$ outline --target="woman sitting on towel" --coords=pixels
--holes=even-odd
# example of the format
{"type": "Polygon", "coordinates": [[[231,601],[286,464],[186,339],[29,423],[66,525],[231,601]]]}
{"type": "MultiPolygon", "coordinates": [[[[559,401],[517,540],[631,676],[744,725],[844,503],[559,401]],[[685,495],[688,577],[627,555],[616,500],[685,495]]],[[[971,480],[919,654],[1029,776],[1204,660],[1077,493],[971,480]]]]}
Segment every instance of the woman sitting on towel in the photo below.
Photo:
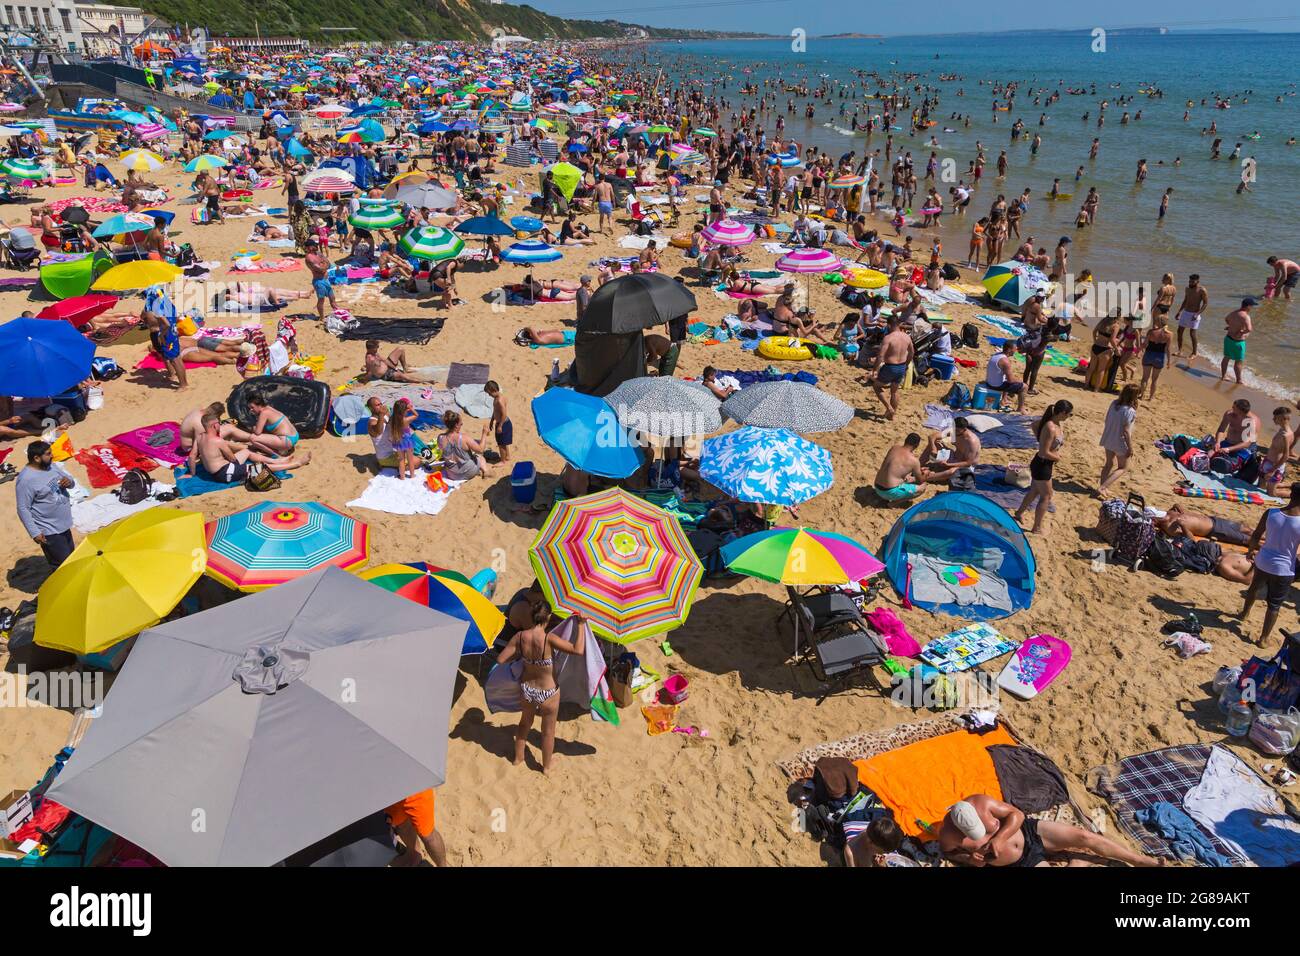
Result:
{"type": "Polygon", "coordinates": [[[750,295],[762,295],[781,294],[788,289],[792,289],[791,285],[783,282],[763,281],[743,277],[733,265],[724,270],[723,278],[728,292],[750,295]]]}
{"type": "Polygon", "coordinates": [[[442,473],[447,480],[462,481],[481,475],[490,475],[490,470],[483,456],[483,447],[478,441],[462,434],[462,418],[458,412],[449,411],[444,414],[445,432],[437,438],[437,443],[441,451],[442,473]]]}
{"type": "Polygon", "coordinates": [[[575,212],[571,210],[562,224],[559,236],[559,245],[592,245],[596,242],[591,236],[588,227],[576,221],[575,212]]]}

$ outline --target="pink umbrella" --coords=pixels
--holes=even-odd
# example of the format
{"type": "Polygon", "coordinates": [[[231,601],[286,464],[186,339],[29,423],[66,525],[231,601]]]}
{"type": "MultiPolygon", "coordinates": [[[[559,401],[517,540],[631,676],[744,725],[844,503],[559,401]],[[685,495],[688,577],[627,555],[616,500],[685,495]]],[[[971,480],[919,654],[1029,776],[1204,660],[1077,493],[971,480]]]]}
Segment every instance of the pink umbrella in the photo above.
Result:
{"type": "Polygon", "coordinates": [[[702,238],[711,243],[726,246],[739,246],[746,245],[754,241],[755,235],[753,228],[746,224],[727,218],[706,226],[701,233],[702,238]]]}
{"type": "Polygon", "coordinates": [[[776,268],[782,272],[795,273],[825,273],[839,270],[842,265],[840,258],[828,250],[813,247],[796,248],[776,261],[776,268]]]}

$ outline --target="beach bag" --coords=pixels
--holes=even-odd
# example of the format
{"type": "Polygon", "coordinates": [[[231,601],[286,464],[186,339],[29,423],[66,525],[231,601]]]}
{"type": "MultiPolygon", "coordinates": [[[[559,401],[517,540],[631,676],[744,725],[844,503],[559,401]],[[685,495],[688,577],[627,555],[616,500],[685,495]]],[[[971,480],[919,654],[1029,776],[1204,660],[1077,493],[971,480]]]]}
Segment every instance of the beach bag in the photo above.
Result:
{"type": "Polygon", "coordinates": [[[953,263],[949,262],[944,264],[941,270],[941,274],[944,279],[948,281],[954,281],[960,278],[960,273],[957,267],[953,263]]]}
{"type": "Polygon", "coordinates": [[[1286,712],[1295,707],[1300,696],[1300,676],[1290,667],[1290,658],[1285,646],[1271,659],[1252,657],[1243,667],[1237,687],[1243,691],[1249,688],[1252,692],[1243,699],[1251,700],[1264,710],[1279,712],[1286,712]]]}
{"type": "Polygon", "coordinates": [[[1112,560],[1134,570],[1146,554],[1156,536],[1153,519],[1146,517],[1144,509],[1144,501],[1140,495],[1132,494],[1121,516],[1119,526],[1116,532],[1114,548],[1112,552],[1112,560]]]}
{"type": "Polygon", "coordinates": [[[1236,472],[1236,477],[1240,480],[1253,484],[1257,484],[1260,476],[1261,456],[1257,454],[1252,454],[1252,456],[1239,466],[1236,472]]]}
{"type": "Polygon", "coordinates": [[[1109,545],[1114,546],[1125,509],[1125,502],[1118,498],[1111,498],[1102,502],[1099,508],[1099,514],[1096,529],[1099,536],[1109,545]]]}
{"type": "Polygon", "coordinates": [[[1300,711],[1291,706],[1285,713],[1260,713],[1252,724],[1248,737],[1262,752],[1273,755],[1284,755],[1292,752],[1300,741],[1300,711]]]}
{"type": "Polygon", "coordinates": [[[153,482],[148,473],[142,469],[137,467],[129,470],[124,476],[117,492],[120,502],[124,505],[135,505],[150,497],[153,482]]]}
{"type": "Polygon", "coordinates": [[[92,359],[91,366],[92,377],[99,381],[109,381],[119,377],[125,372],[113,358],[104,356],[98,356],[92,359]]]}
{"type": "Polygon", "coordinates": [[[1190,470],[1199,473],[1204,473],[1211,468],[1211,460],[1205,451],[1199,448],[1192,447],[1178,457],[1179,463],[1190,470]]]}
{"type": "Polygon", "coordinates": [[[948,407],[955,410],[959,410],[969,406],[971,402],[971,394],[968,387],[959,383],[954,383],[946,394],[943,399],[943,403],[948,407]]]}
{"type": "Polygon", "coordinates": [[[980,341],[980,329],[973,323],[968,323],[963,324],[961,332],[961,346],[968,348],[978,348],[980,341]]]}
{"type": "Polygon", "coordinates": [[[281,486],[281,479],[270,469],[260,463],[249,464],[244,484],[246,489],[253,492],[267,492],[277,489],[281,486]]]}
{"type": "Polygon", "coordinates": [[[1008,486],[1025,489],[1029,488],[1032,483],[1032,476],[1027,465],[1013,463],[1004,467],[1002,475],[1002,482],[1008,486]]]}
{"type": "Polygon", "coordinates": [[[1180,575],[1187,567],[1181,554],[1172,541],[1162,535],[1154,535],[1145,552],[1140,559],[1141,568],[1164,578],[1173,579],[1180,575]]]}

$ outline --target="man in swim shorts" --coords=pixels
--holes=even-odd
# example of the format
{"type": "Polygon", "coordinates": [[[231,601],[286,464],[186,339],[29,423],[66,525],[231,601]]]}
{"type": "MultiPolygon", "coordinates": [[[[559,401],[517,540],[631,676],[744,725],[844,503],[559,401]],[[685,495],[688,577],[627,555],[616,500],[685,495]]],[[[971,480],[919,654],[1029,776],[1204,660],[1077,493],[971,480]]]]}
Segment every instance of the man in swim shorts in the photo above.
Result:
{"type": "Polygon", "coordinates": [[[890,318],[887,333],[882,339],[878,357],[879,363],[872,388],[884,407],[886,417],[892,421],[898,408],[898,391],[915,356],[915,347],[911,336],[902,330],[900,318],[896,315],[890,318]],[[888,397],[884,394],[883,386],[889,387],[888,397]]]}
{"type": "Polygon", "coordinates": [[[598,213],[598,232],[605,233],[607,224],[612,228],[612,223],[614,192],[612,185],[602,176],[597,182],[593,191],[597,201],[598,213]]]}
{"type": "Polygon", "coordinates": [[[1288,302],[1292,298],[1291,293],[1300,283],[1300,263],[1276,256],[1270,256],[1266,261],[1273,269],[1273,277],[1275,285],[1275,295],[1279,289],[1281,294],[1288,302]]]}
{"type": "Polygon", "coordinates": [[[1268,451],[1261,460],[1259,472],[1259,484],[1273,491],[1285,477],[1287,472],[1287,464],[1295,444],[1295,434],[1290,425],[1290,410],[1284,406],[1278,406],[1273,413],[1273,421],[1278,430],[1272,440],[1268,451]]]}
{"type": "Polygon", "coordinates": [[[404,846],[404,852],[393,861],[394,866],[414,866],[420,863],[419,844],[423,845],[436,867],[447,867],[445,844],[435,827],[435,794],[432,788],[407,797],[386,809],[387,818],[404,846]]]}
{"type": "Polygon", "coordinates": [[[887,452],[874,480],[874,490],[881,499],[890,502],[910,500],[920,493],[925,477],[917,452],[921,442],[920,435],[911,432],[901,445],[894,446],[887,452]]]}
{"type": "Polygon", "coordinates": [[[338,310],[333,288],[328,278],[330,265],[328,259],[320,253],[319,243],[313,239],[305,244],[306,254],[305,262],[312,275],[312,288],[317,296],[317,310],[319,318],[324,321],[327,301],[331,310],[338,310]]]}
{"type": "Polygon", "coordinates": [[[1208,304],[1208,292],[1200,283],[1199,274],[1191,274],[1189,278],[1184,297],[1177,314],[1178,327],[1177,338],[1177,355],[1183,355],[1183,331],[1188,330],[1190,334],[1192,358],[1198,353],[1198,331],[1202,314],[1208,304]]]}
{"type": "Polygon", "coordinates": [[[308,464],[311,456],[307,453],[300,457],[284,458],[254,452],[247,448],[237,449],[220,434],[221,422],[219,416],[208,411],[202,418],[203,431],[191,451],[189,460],[190,470],[195,475],[201,475],[196,465],[200,463],[209,480],[227,483],[241,483],[247,475],[247,466],[249,462],[265,464],[277,471],[285,471],[308,464]]]}
{"type": "MultiPolygon", "coordinates": [[[[947,859],[962,866],[1033,867],[1046,865],[1048,853],[1084,853],[1091,857],[1122,862],[1137,867],[1158,867],[1164,865],[1162,860],[1131,851],[1114,841],[1074,826],[1056,822],[1030,819],[1015,806],[984,794],[974,794],[953,805],[944,817],[940,833],[940,848],[947,859]]],[[[1090,861],[1073,857],[1070,865],[1088,865],[1090,861]]]]}
{"type": "Polygon", "coordinates": [[[1232,363],[1237,384],[1242,384],[1243,371],[1246,354],[1246,341],[1253,328],[1250,312],[1252,308],[1260,303],[1253,297],[1247,297],[1242,300],[1239,308],[1225,316],[1225,335],[1223,343],[1223,358],[1221,364],[1221,381],[1226,379],[1229,362],[1232,363]]]}
{"type": "Polygon", "coordinates": [[[1195,538],[1212,538],[1222,542],[1238,545],[1245,545],[1249,539],[1249,532],[1238,522],[1224,518],[1212,516],[1187,509],[1179,504],[1173,504],[1163,517],[1155,519],[1154,524],[1157,530],[1169,537],[1189,536],[1195,538]]]}

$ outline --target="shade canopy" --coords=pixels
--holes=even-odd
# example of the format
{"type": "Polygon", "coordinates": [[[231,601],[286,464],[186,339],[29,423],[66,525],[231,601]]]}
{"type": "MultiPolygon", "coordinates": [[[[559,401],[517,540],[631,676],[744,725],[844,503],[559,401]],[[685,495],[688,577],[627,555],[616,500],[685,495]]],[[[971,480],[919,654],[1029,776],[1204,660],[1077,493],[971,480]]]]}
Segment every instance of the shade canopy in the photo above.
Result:
{"type": "Polygon", "coordinates": [[[445,780],[448,722],[464,624],[332,568],[274,589],[151,629],[140,635],[96,718],[46,795],[148,851],[169,866],[268,866],[364,817],[445,780]]]}
{"type": "Polygon", "coordinates": [[[766,428],[787,428],[799,434],[833,431],[842,428],[854,418],[854,408],[838,398],[808,383],[780,380],[752,384],[734,393],[723,402],[721,412],[738,423],[766,428]]]}
{"type": "Polygon", "coordinates": [[[785,428],[761,428],[747,426],[707,440],[703,443],[700,476],[724,492],[742,501],[773,505],[796,505],[826,491],[834,481],[830,452],[785,428]]]}
{"type": "Polygon", "coordinates": [[[602,398],[577,392],[569,388],[554,387],[533,399],[531,405],[538,434],[542,441],[558,453],[571,465],[581,471],[609,478],[625,478],[640,468],[644,461],[643,453],[633,442],[611,406],[602,398]]]}

